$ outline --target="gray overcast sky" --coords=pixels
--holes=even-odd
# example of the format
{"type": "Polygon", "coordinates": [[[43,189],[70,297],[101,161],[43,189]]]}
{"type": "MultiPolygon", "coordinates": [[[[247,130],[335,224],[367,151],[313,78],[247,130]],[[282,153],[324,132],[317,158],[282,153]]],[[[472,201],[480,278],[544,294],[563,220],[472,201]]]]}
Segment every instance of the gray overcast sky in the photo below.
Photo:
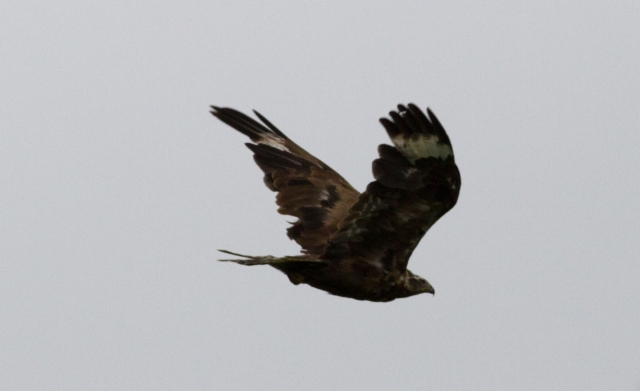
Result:
{"type": "Polygon", "coordinates": [[[640,71],[640,2],[539,1],[533,2],[273,2],[79,2],[73,1],[3,2],[0,17],[0,390],[640,390],[640,71]],[[390,142],[377,119],[402,102],[432,107],[451,136],[463,183],[458,205],[434,226],[414,253],[409,268],[428,279],[438,292],[383,304],[337,298],[306,286],[294,286],[275,269],[217,263],[218,247],[249,254],[296,254],[298,247],[286,238],[287,218],[277,214],[273,194],[266,189],[241,135],[209,115],[208,104],[258,110],[298,143],[325,161],[361,190],[372,180],[371,165],[378,144],[390,142]]]}

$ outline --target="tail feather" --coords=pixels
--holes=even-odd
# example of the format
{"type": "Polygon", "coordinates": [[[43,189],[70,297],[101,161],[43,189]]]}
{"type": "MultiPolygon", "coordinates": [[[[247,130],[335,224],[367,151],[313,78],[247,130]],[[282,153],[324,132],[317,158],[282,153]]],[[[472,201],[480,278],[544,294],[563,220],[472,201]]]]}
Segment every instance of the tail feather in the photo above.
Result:
{"type": "Polygon", "coordinates": [[[274,266],[289,263],[303,263],[324,264],[325,261],[304,256],[294,256],[276,257],[268,255],[266,256],[253,256],[236,253],[226,250],[217,250],[223,253],[245,258],[246,259],[218,259],[222,262],[232,262],[244,265],[252,266],[257,265],[269,265],[274,266]]]}
{"type": "Polygon", "coordinates": [[[218,250],[220,252],[244,258],[247,259],[219,259],[219,261],[224,262],[232,262],[244,265],[250,265],[248,266],[259,265],[264,265],[273,263],[278,258],[271,256],[253,256],[240,254],[225,250],[218,250]]]}

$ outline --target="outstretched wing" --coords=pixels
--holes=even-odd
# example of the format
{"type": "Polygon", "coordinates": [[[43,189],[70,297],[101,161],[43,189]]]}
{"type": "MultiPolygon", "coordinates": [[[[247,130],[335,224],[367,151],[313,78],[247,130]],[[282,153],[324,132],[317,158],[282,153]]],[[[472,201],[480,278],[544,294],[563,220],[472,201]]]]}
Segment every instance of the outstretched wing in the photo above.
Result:
{"type": "Polygon", "coordinates": [[[254,111],[264,125],[233,109],[212,106],[212,114],[222,121],[250,138],[256,144],[246,143],[247,147],[254,152],[254,160],[264,173],[264,182],[269,189],[278,192],[276,199],[279,213],[294,216],[299,219],[287,231],[288,236],[299,244],[303,249],[303,253],[321,255],[324,251],[329,237],[336,232],[338,222],[345,217],[348,209],[358,198],[359,193],[343,178],[323,162],[313,156],[297,145],[259,113],[254,111]]]}
{"type": "Polygon", "coordinates": [[[405,271],[411,254],[420,240],[431,226],[456,204],[461,183],[460,175],[454,160],[451,144],[445,130],[432,112],[427,108],[429,118],[415,105],[409,103],[408,107],[398,104],[398,111],[390,113],[391,120],[384,118],[380,120],[395,146],[380,145],[378,149],[380,158],[373,161],[373,173],[376,180],[368,185],[367,189],[350,209],[346,218],[338,224],[338,231],[330,238],[329,245],[321,258],[332,259],[348,258],[361,260],[389,270],[405,271]]]}

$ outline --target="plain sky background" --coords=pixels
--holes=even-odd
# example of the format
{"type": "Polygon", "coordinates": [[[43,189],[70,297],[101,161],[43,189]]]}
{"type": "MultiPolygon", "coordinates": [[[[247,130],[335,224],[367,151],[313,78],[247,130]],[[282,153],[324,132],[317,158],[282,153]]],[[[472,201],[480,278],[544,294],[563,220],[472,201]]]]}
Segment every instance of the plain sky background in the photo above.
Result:
{"type": "Polygon", "coordinates": [[[195,2],[3,1],[0,17],[0,390],[640,390],[640,1],[432,2],[420,1],[388,2],[195,2]],[[432,282],[437,292],[383,304],[334,297],[304,285],[295,287],[275,269],[218,263],[218,247],[247,254],[296,254],[299,248],[285,237],[288,218],[277,214],[273,194],[266,189],[243,136],[210,116],[208,104],[259,111],[299,144],[325,161],[361,190],[372,180],[371,165],[378,144],[390,142],[377,119],[402,102],[432,107],[449,133],[463,178],[459,204],[435,225],[416,249],[409,267],[432,282]]]}

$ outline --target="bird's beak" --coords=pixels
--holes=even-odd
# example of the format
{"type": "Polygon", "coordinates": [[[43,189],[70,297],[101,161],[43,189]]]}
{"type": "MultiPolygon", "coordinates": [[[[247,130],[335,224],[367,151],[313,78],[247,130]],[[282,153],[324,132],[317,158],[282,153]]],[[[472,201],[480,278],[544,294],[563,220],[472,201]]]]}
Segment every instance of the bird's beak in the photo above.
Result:
{"type": "Polygon", "coordinates": [[[427,285],[424,290],[424,293],[429,293],[433,295],[435,295],[435,290],[427,281],[427,285]]]}

